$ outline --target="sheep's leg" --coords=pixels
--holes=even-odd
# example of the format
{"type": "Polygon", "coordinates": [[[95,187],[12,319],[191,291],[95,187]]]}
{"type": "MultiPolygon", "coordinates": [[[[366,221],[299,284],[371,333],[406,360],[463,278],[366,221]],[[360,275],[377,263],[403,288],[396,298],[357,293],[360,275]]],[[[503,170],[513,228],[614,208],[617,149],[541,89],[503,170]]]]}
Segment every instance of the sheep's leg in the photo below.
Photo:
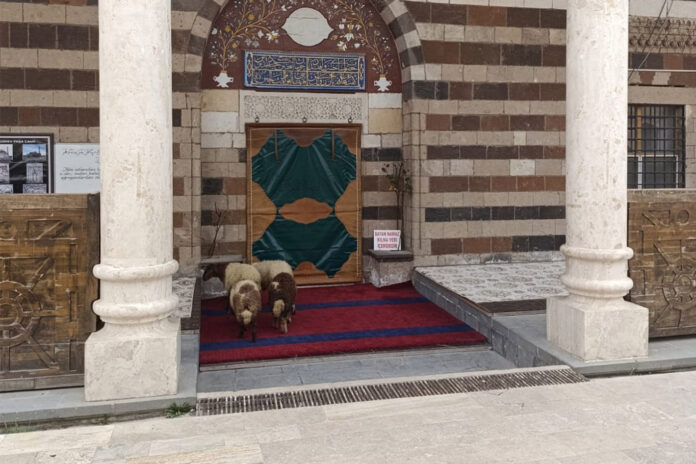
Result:
{"type": "Polygon", "coordinates": [[[255,343],[256,341],[257,331],[257,327],[256,320],[254,320],[251,324],[251,341],[255,343]]]}
{"type": "Polygon", "coordinates": [[[277,317],[273,316],[273,328],[278,328],[278,324],[279,322],[277,317]]]}
{"type": "Polygon", "coordinates": [[[281,330],[283,334],[287,334],[287,320],[284,318],[282,318],[281,321],[281,330]]]}
{"type": "Polygon", "coordinates": [[[241,324],[240,322],[239,335],[238,333],[238,338],[242,338],[244,337],[245,327],[242,322],[241,324]]]}

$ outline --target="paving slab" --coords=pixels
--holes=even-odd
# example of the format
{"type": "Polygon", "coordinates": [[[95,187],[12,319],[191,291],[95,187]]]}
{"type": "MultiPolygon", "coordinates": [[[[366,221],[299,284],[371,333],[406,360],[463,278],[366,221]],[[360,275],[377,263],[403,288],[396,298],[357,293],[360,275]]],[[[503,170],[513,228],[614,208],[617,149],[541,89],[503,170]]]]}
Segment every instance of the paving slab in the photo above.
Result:
{"type": "Polygon", "coordinates": [[[111,464],[222,464],[393,463],[541,464],[625,464],[648,463],[692,464],[696,458],[696,370],[673,373],[592,379],[588,382],[375,401],[200,417],[158,418],[96,426],[0,435],[0,462],[10,464],[70,463],[111,464]]]}
{"type": "Polygon", "coordinates": [[[513,368],[514,364],[497,354],[488,345],[475,347],[452,347],[436,349],[427,349],[305,358],[296,358],[283,361],[229,364],[218,370],[204,370],[198,375],[198,393],[230,391],[240,391],[261,388],[286,387],[336,382],[455,373],[513,368]]]}

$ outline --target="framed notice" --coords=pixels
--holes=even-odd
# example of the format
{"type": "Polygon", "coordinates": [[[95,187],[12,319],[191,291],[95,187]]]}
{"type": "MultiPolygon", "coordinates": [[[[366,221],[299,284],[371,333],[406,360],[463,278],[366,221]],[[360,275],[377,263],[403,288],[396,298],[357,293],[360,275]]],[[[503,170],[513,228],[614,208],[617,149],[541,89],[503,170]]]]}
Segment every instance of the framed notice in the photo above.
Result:
{"type": "Polygon", "coordinates": [[[35,135],[29,134],[0,134],[0,194],[45,193],[53,193],[53,188],[51,171],[53,162],[53,136],[49,134],[45,135],[39,134],[35,135]]]}
{"type": "Polygon", "coordinates": [[[385,251],[386,250],[396,251],[401,250],[401,243],[400,238],[401,230],[374,230],[373,237],[373,249],[385,251]]]}
{"type": "Polygon", "coordinates": [[[54,193],[96,193],[100,191],[99,144],[55,144],[54,180],[54,193]]]}

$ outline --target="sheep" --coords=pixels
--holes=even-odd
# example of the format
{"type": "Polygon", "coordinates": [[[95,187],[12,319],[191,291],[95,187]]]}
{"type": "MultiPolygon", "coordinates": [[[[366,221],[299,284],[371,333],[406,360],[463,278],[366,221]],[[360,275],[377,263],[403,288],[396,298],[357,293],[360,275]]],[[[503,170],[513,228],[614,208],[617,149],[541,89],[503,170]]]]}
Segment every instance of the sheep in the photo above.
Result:
{"type": "Polygon", "coordinates": [[[225,287],[229,292],[239,281],[248,280],[255,282],[258,287],[261,283],[261,275],[252,265],[240,263],[229,263],[225,269],[224,280],[225,287]]]}
{"type": "Polygon", "coordinates": [[[257,323],[256,325],[258,314],[260,313],[262,304],[260,291],[257,282],[250,280],[239,280],[230,293],[230,302],[237,322],[239,326],[239,338],[243,338],[246,328],[251,326],[251,341],[256,343],[257,323]]]}
{"type": "Polygon", "coordinates": [[[276,275],[272,280],[268,287],[269,297],[269,302],[272,306],[273,320],[273,327],[278,328],[279,323],[282,332],[287,334],[287,323],[291,321],[291,317],[295,312],[296,283],[292,275],[283,271],[276,275]]]}
{"type": "Polygon", "coordinates": [[[222,282],[224,283],[224,276],[227,265],[226,263],[215,263],[213,264],[208,264],[205,268],[202,278],[203,281],[207,281],[211,278],[216,277],[222,282]]]}
{"type": "MultiPolygon", "coordinates": [[[[231,297],[231,291],[237,282],[243,280],[250,280],[260,285],[261,281],[261,277],[258,271],[252,266],[248,264],[238,263],[216,263],[208,265],[205,269],[202,279],[206,281],[213,277],[219,278],[224,285],[225,289],[231,297]]],[[[228,313],[231,307],[227,303],[225,309],[228,313]]]]}
{"type": "Polygon", "coordinates": [[[292,267],[287,262],[280,260],[271,260],[267,261],[261,261],[252,264],[258,270],[261,275],[261,289],[267,289],[271,281],[276,275],[284,272],[290,274],[292,277],[293,273],[292,267]]]}

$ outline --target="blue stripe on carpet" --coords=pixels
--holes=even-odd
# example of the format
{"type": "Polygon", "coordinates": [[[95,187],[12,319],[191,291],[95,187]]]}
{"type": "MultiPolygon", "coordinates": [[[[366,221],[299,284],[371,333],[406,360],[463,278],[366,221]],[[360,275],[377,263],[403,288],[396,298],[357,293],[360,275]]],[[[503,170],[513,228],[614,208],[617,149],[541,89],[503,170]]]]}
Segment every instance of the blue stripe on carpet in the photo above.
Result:
{"type": "MultiPolygon", "coordinates": [[[[296,305],[296,310],[319,309],[323,309],[341,307],[355,307],[381,305],[389,305],[410,304],[426,302],[429,301],[425,298],[421,297],[415,298],[394,299],[380,300],[368,300],[358,301],[336,302],[319,303],[311,304],[296,305]]],[[[222,310],[213,310],[203,309],[202,314],[206,316],[223,316],[229,314],[222,310]]],[[[265,306],[262,311],[265,312],[270,312],[270,307],[265,306]]]]}
{"type": "Polygon", "coordinates": [[[257,343],[253,343],[248,339],[243,339],[232,341],[209,343],[201,343],[200,348],[203,351],[210,351],[249,347],[270,346],[345,340],[380,337],[390,337],[435,334],[457,332],[466,332],[474,330],[466,324],[457,324],[455,325],[391,329],[369,330],[309,335],[287,336],[275,338],[257,339],[257,343]]]}

